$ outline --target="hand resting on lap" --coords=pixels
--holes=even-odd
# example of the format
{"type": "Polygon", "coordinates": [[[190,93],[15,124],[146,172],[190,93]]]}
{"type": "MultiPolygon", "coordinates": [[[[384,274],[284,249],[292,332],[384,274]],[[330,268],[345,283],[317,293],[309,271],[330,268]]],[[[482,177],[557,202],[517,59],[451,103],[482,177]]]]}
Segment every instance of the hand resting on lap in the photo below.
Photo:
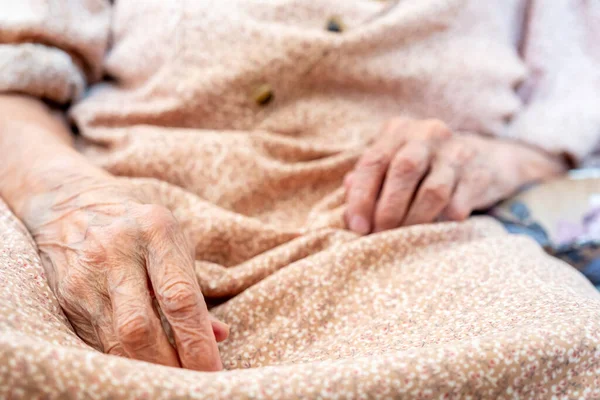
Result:
{"type": "Polygon", "coordinates": [[[77,334],[90,345],[107,353],[170,366],[209,371],[220,370],[222,366],[216,342],[227,338],[228,327],[210,316],[195,275],[193,254],[173,215],[166,208],[148,203],[127,186],[106,172],[92,165],[69,145],[70,140],[66,126],[52,117],[45,106],[35,99],[8,95],[0,97],[0,159],[0,195],[25,224],[37,243],[50,286],[77,334]],[[170,326],[163,327],[155,303],[159,306],[170,326]],[[175,346],[171,345],[167,336],[168,330],[172,331],[175,346]]]}
{"type": "Polygon", "coordinates": [[[564,172],[566,167],[560,158],[513,141],[468,134],[454,134],[443,122],[436,120],[418,120],[403,118],[396,118],[387,123],[377,140],[367,149],[352,172],[346,176],[347,204],[346,221],[350,229],[360,234],[366,234],[404,226],[446,220],[460,221],[466,219],[472,211],[482,209],[508,197],[525,184],[535,181],[546,179],[564,172]]]}

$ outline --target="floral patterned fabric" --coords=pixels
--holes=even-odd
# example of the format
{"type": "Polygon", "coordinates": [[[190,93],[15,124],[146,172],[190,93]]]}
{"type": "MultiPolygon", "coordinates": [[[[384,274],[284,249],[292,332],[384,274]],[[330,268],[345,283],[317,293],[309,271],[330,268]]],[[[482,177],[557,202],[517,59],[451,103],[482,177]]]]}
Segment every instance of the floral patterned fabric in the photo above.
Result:
{"type": "Polygon", "coordinates": [[[536,240],[548,253],[569,263],[581,271],[596,285],[600,285],[600,169],[573,171],[570,177],[539,187],[535,187],[494,209],[489,213],[502,222],[509,232],[526,235],[536,240]],[[553,201],[562,196],[567,200],[562,202],[558,210],[553,210],[551,216],[546,212],[547,201],[540,201],[542,197],[553,201]]]}
{"type": "Polygon", "coordinates": [[[230,338],[219,346],[226,371],[210,373],[174,369],[102,354],[88,346],[74,333],[47,284],[34,242],[21,223],[0,200],[0,399],[260,399],[305,398],[332,399],[600,398],[600,294],[577,270],[547,254],[531,238],[510,235],[492,218],[409,227],[360,238],[344,228],[344,177],[386,120],[397,115],[442,119],[455,130],[514,138],[582,159],[599,136],[600,102],[594,82],[600,82],[595,46],[600,7],[598,1],[452,0],[223,0],[0,0],[0,90],[21,92],[63,104],[74,103],[68,112],[80,131],[79,149],[90,161],[117,176],[154,203],[168,207],[177,218],[196,256],[196,276],[215,316],[232,326],[230,338]],[[114,79],[98,84],[103,74],[114,79]]]}

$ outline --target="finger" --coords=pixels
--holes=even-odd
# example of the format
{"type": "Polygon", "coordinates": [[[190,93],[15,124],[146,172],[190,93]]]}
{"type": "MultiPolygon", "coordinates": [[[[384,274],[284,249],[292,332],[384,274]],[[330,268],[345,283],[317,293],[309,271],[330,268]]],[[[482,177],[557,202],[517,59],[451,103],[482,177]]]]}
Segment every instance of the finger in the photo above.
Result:
{"type": "Polygon", "coordinates": [[[402,222],[419,183],[428,169],[430,160],[430,151],[428,146],[424,142],[416,141],[411,141],[399,150],[394,158],[386,175],[382,192],[375,211],[375,232],[377,232],[398,227],[402,222]]]}
{"type": "MultiPolygon", "coordinates": [[[[228,325],[218,320],[215,316],[210,315],[211,323],[213,332],[218,343],[228,339],[230,329],[228,325]]],[[[173,331],[170,325],[156,300],[154,300],[156,308],[158,312],[161,323],[165,332],[170,343],[174,346],[176,345],[173,338],[173,331]]]]}
{"type": "Polygon", "coordinates": [[[93,327],[103,352],[107,354],[123,357],[127,357],[128,356],[118,339],[115,333],[112,314],[112,308],[110,304],[107,304],[101,313],[101,318],[93,322],[93,327]]]}
{"type": "MultiPolygon", "coordinates": [[[[99,275],[93,274],[89,275],[69,272],[53,282],[56,286],[52,288],[75,333],[87,344],[98,351],[116,356],[127,357],[114,332],[112,309],[109,298],[95,290],[91,290],[90,283],[95,283],[101,279],[99,275]]],[[[78,271],[74,267],[71,271],[78,271]]]]}
{"type": "Polygon", "coordinates": [[[121,344],[114,333],[112,313],[112,308],[109,300],[103,301],[103,297],[97,296],[92,300],[88,297],[86,302],[82,298],[73,299],[78,302],[76,308],[66,309],[67,316],[71,325],[79,337],[90,346],[99,351],[108,354],[121,357],[128,357],[121,344]],[[76,310],[80,307],[84,310],[76,310]]]}
{"type": "Polygon", "coordinates": [[[445,163],[439,162],[434,165],[431,171],[421,184],[407,214],[402,224],[406,226],[433,222],[448,205],[450,201],[455,187],[457,176],[456,169],[445,163]]]}
{"type": "Polygon", "coordinates": [[[487,190],[491,182],[491,176],[485,171],[467,171],[458,181],[454,194],[449,204],[442,214],[446,220],[455,221],[463,221],[467,219],[475,208],[477,203],[485,199],[487,190]]]}
{"type": "Polygon", "coordinates": [[[355,232],[361,234],[369,234],[373,228],[373,219],[377,200],[390,162],[394,155],[405,142],[406,133],[410,131],[411,127],[409,118],[392,118],[384,125],[376,142],[363,155],[352,172],[346,176],[344,183],[346,190],[346,198],[348,206],[345,214],[347,226],[355,232]]]}
{"type": "Polygon", "coordinates": [[[166,334],[162,327],[158,314],[154,308],[148,288],[146,272],[142,265],[135,263],[129,268],[117,268],[108,275],[109,295],[112,303],[115,335],[124,351],[131,358],[164,365],[178,367],[179,364],[175,350],[169,342],[166,334]]]}
{"type": "Polygon", "coordinates": [[[147,256],[147,267],[154,290],[161,309],[172,329],[180,361],[184,368],[206,371],[214,371],[222,369],[218,348],[210,317],[199,286],[194,273],[193,261],[187,247],[187,241],[178,228],[177,222],[169,212],[155,206],[149,206],[149,211],[145,219],[148,223],[149,241],[147,256]]]}
{"type": "Polygon", "coordinates": [[[347,196],[348,200],[348,204],[346,216],[348,227],[353,231],[362,235],[368,234],[372,228],[372,223],[375,206],[383,180],[391,158],[390,154],[382,152],[377,148],[371,148],[361,158],[352,174],[351,183],[347,196]]]}
{"type": "Polygon", "coordinates": [[[227,339],[229,335],[230,331],[229,325],[226,324],[220,321],[215,317],[211,315],[210,314],[212,329],[214,334],[217,341],[217,342],[221,342],[227,339]]]}

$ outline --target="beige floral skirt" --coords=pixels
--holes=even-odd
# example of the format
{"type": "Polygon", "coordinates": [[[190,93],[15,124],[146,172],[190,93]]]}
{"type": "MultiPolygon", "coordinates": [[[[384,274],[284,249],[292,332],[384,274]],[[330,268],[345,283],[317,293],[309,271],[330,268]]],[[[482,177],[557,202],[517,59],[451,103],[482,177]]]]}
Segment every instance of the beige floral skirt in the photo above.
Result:
{"type": "Polygon", "coordinates": [[[250,233],[265,243],[279,237],[281,243],[242,262],[197,262],[197,272],[206,296],[217,299],[211,311],[232,327],[230,339],[220,345],[225,372],[203,373],[170,368],[102,354],[87,346],[73,332],[48,286],[35,245],[25,228],[0,201],[0,398],[21,399],[90,399],[377,398],[406,398],[429,399],[452,398],[600,398],[600,294],[572,267],[545,254],[530,238],[507,235],[499,225],[487,218],[406,228],[361,238],[342,229],[322,228],[281,238],[268,230],[229,229],[241,238],[250,233]]]}

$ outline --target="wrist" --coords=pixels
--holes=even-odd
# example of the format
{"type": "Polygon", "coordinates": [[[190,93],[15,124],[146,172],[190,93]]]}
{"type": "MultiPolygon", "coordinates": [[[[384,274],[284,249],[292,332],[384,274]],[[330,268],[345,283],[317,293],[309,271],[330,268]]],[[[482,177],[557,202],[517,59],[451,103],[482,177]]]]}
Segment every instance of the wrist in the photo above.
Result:
{"type": "Polygon", "coordinates": [[[30,98],[15,96],[0,96],[0,106],[4,111],[0,117],[0,195],[11,208],[16,215],[23,220],[27,217],[26,210],[30,201],[40,195],[61,187],[78,185],[90,180],[112,179],[111,175],[101,169],[90,164],[86,158],[71,147],[70,133],[68,127],[52,115],[49,109],[40,101],[30,98]]]}
{"type": "Polygon", "coordinates": [[[84,192],[88,188],[95,186],[105,186],[114,182],[115,178],[101,169],[95,168],[87,163],[75,158],[59,156],[52,159],[34,161],[29,168],[16,166],[14,173],[11,177],[2,177],[0,193],[15,214],[28,226],[34,214],[38,215],[53,205],[84,192]]]}
{"type": "Polygon", "coordinates": [[[557,155],[551,154],[537,148],[522,143],[514,142],[511,150],[507,149],[517,160],[516,167],[518,175],[523,182],[528,183],[547,180],[561,175],[567,172],[569,168],[565,159],[557,155]]]}
{"type": "Polygon", "coordinates": [[[565,158],[552,154],[523,142],[493,137],[488,137],[472,134],[465,134],[463,135],[473,141],[480,144],[482,150],[491,157],[493,163],[499,166],[504,173],[520,186],[536,182],[547,180],[563,174],[568,171],[569,167],[565,158]]]}

